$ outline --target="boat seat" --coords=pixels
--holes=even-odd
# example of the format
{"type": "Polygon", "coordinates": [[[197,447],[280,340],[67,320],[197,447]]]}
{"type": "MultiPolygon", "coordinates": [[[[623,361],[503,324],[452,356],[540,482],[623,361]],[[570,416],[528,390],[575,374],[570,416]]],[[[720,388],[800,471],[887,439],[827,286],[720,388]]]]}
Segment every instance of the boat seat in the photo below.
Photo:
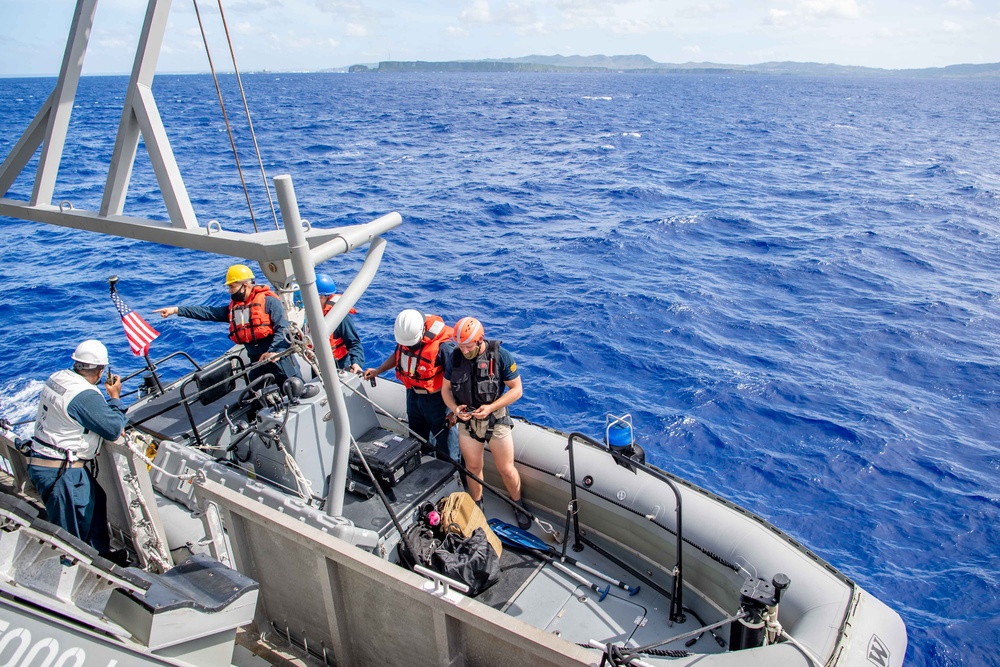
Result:
{"type": "Polygon", "coordinates": [[[251,621],[256,607],[259,585],[256,581],[204,554],[197,554],[163,574],[148,573],[134,568],[128,568],[133,575],[146,581],[150,587],[143,595],[119,590],[113,592],[105,610],[108,617],[121,625],[153,650],[232,630],[251,621]]]}
{"type": "Polygon", "coordinates": [[[188,560],[165,573],[157,575],[135,568],[126,568],[133,574],[148,583],[149,587],[142,599],[136,602],[152,613],[161,613],[181,608],[191,608],[207,613],[220,611],[249,591],[256,590],[260,585],[255,581],[204,554],[195,554],[188,560]]]}
{"type": "Polygon", "coordinates": [[[240,410],[239,399],[246,383],[237,383],[235,375],[243,369],[234,369],[234,358],[228,358],[224,362],[194,373],[189,380],[178,386],[173,386],[160,396],[154,397],[139,406],[129,410],[128,415],[133,427],[158,439],[181,441],[194,437],[192,419],[200,435],[204,437],[227,424],[222,416],[225,409],[231,418],[240,410]],[[193,384],[195,391],[187,389],[193,384]]]}
{"type": "Polygon", "coordinates": [[[39,510],[28,502],[5,492],[0,492],[0,509],[5,510],[29,523],[33,522],[39,515],[39,510]]]}
{"type": "MultiPolygon", "coordinates": [[[[17,569],[31,572],[38,575],[31,564],[48,560],[52,557],[52,548],[64,561],[62,567],[70,567],[78,561],[84,564],[86,569],[106,578],[122,580],[138,588],[148,588],[147,582],[102,556],[90,545],[61,527],[42,518],[38,509],[21,499],[0,491],[0,517],[14,515],[16,520],[3,522],[3,530],[11,534],[25,527],[31,530],[26,532],[35,543],[47,544],[51,549],[19,551],[17,569]]],[[[18,539],[16,535],[11,535],[11,539],[18,539]]]]}
{"type": "Polygon", "coordinates": [[[222,398],[234,390],[236,386],[233,363],[224,364],[195,373],[193,378],[197,388],[199,400],[202,405],[209,405],[222,398]]]}

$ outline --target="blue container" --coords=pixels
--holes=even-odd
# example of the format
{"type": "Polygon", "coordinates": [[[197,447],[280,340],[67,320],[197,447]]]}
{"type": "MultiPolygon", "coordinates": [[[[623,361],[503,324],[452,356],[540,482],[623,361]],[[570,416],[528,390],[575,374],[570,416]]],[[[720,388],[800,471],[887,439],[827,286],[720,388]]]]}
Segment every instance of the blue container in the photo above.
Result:
{"type": "Polygon", "coordinates": [[[634,441],[631,425],[624,422],[618,422],[610,426],[607,431],[608,445],[614,448],[623,448],[631,446],[634,441]]]}

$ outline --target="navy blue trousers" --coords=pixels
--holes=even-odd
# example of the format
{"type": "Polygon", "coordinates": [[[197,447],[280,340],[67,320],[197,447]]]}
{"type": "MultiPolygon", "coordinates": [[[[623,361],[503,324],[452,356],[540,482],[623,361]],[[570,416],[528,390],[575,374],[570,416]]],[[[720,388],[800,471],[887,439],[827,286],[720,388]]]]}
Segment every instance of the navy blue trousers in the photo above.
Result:
{"type": "Polygon", "coordinates": [[[45,504],[48,520],[89,544],[102,555],[110,552],[110,542],[107,519],[107,495],[86,468],[67,468],[60,473],[60,469],[28,465],[29,477],[45,504]]]}
{"type": "Polygon", "coordinates": [[[420,394],[411,389],[407,389],[406,396],[406,408],[409,427],[422,438],[446,452],[455,462],[460,461],[460,452],[456,429],[447,427],[445,420],[447,408],[440,393],[420,394]]]}

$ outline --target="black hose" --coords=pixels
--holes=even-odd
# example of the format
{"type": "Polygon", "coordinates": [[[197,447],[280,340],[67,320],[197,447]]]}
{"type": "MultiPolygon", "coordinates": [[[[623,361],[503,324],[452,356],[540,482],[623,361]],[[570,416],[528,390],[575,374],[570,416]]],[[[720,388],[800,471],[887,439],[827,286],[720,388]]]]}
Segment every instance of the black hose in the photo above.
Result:
{"type": "Polygon", "coordinates": [[[416,553],[409,541],[396,514],[392,508],[390,502],[369,466],[361,448],[352,436],[351,441],[368,476],[372,479],[374,488],[387,511],[396,529],[400,535],[400,547],[405,547],[405,554],[400,554],[411,564],[410,569],[419,562],[416,557],[416,553]]]}

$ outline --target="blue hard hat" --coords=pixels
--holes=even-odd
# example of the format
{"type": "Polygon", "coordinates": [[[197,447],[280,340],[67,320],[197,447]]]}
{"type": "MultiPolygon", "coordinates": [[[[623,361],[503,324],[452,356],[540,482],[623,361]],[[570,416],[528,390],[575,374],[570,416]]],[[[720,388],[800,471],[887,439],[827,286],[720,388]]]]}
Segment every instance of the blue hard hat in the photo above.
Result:
{"type": "Polygon", "coordinates": [[[337,288],[335,283],[331,276],[327,274],[321,273],[316,275],[316,285],[318,293],[324,295],[333,294],[337,293],[337,288]]]}

